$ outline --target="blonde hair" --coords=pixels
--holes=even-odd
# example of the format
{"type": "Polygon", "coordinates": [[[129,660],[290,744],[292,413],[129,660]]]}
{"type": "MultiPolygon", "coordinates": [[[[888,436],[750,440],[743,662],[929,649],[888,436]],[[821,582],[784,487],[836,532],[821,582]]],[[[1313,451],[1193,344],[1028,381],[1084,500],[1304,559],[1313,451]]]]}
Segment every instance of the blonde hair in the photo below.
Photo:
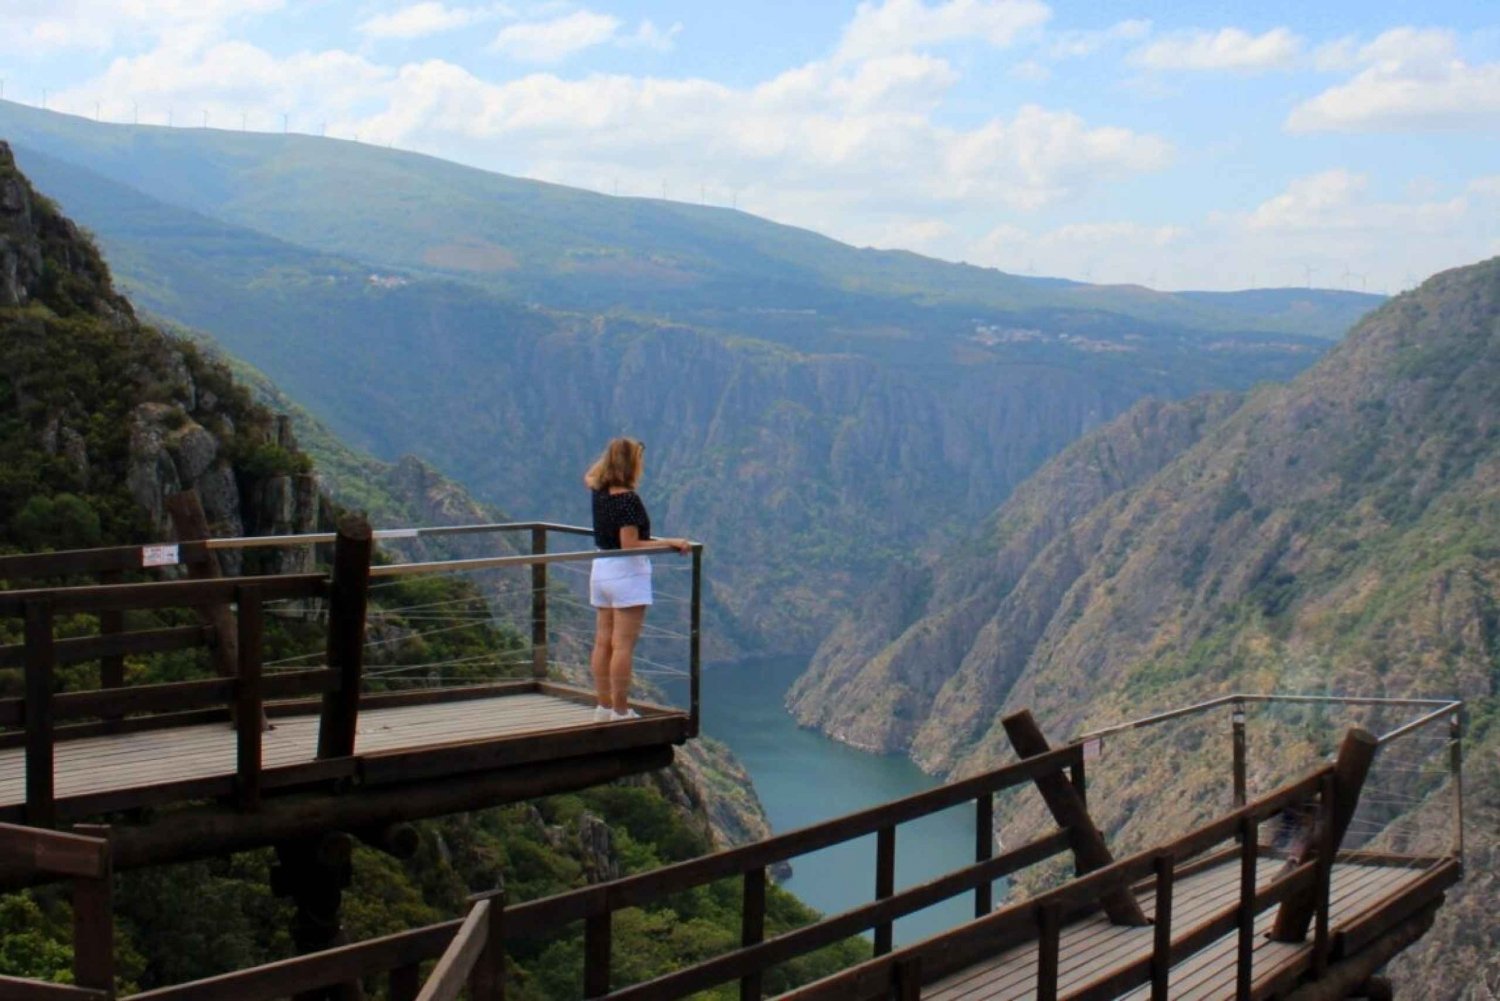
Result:
{"type": "Polygon", "coordinates": [[[634,490],[641,475],[644,444],[637,440],[626,437],[618,437],[610,440],[600,457],[590,466],[584,478],[586,484],[592,491],[619,487],[634,490]]]}

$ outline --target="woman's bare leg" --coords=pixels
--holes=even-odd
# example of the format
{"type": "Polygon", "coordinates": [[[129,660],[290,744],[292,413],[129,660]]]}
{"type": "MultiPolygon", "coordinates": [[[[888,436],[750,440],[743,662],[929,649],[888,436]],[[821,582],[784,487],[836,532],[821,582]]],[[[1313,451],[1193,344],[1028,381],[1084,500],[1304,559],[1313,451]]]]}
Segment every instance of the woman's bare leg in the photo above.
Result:
{"type": "Polygon", "coordinates": [[[614,628],[614,609],[606,608],[596,608],[596,630],[593,648],[591,654],[591,668],[598,706],[611,706],[610,669],[612,654],[612,635],[614,628]]]}
{"type": "Polygon", "coordinates": [[[647,606],[614,609],[613,631],[611,637],[611,654],[609,662],[609,682],[612,699],[611,705],[615,712],[624,712],[629,708],[628,700],[633,668],[633,651],[642,628],[647,606]]]}

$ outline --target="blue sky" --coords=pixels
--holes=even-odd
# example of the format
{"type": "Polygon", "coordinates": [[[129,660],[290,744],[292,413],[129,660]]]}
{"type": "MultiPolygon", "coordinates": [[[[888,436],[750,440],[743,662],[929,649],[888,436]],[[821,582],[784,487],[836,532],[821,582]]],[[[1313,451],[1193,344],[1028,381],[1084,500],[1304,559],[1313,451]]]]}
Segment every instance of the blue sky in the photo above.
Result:
{"type": "Polygon", "coordinates": [[[289,129],[402,147],[510,173],[619,194],[727,204],[862,245],[902,248],[1016,271],[1175,289],[1306,284],[1393,292],[1434,271],[1500,254],[1500,7],[1491,3],[1437,2],[1072,3],[1037,0],[870,0],[864,3],[577,3],[560,0],[373,2],[369,0],[6,0],[0,11],[0,73],[9,99],[108,120],[224,128],[289,129]]]}

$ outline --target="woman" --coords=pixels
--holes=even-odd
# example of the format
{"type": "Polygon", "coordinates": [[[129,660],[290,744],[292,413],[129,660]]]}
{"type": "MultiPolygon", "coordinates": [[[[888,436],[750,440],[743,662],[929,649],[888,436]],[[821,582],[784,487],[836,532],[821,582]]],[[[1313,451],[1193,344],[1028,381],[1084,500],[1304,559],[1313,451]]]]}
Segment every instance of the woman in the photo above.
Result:
{"type": "MultiPolygon", "coordinates": [[[[652,602],[651,565],[648,555],[602,557],[593,561],[590,583],[590,601],[596,609],[596,633],[591,662],[597,700],[595,723],[639,718],[628,702],[634,648],[641,631],[646,611],[652,602]]],[[[594,540],[600,550],[621,551],[666,545],[686,554],[691,547],[687,539],[651,538],[649,516],[635,489],[642,473],[644,444],[627,437],[612,438],[600,458],[589,468],[584,480],[592,493],[594,540]]]]}

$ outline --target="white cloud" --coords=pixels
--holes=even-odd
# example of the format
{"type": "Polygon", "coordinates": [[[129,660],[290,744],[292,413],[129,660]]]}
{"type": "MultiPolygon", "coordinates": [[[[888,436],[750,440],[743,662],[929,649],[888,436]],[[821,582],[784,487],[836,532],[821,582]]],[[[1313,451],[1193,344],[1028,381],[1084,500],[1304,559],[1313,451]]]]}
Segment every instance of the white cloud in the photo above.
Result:
{"type": "Polygon", "coordinates": [[[1381,231],[1399,230],[1411,236],[1427,233],[1439,233],[1459,221],[1468,204],[1462,196],[1440,201],[1425,199],[1408,202],[1377,202],[1367,198],[1368,176],[1337,168],[1293,180],[1284,192],[1264,202],[1247,216],[1246,225],[1253,230],[1284,233],[1297,232],[1326,232],[1342,230],[1381,231]]]}
{"type": "Polygon", "coordinates": [[[493,49],[519,61],[541,63],[557,62],[577,52],[614,40],[622,22],[615,16],[582,10],[549,21],[527,22],[508,26],[500,31],[492,44],[493,49]]]}
{"type": "Polygon", "coordinates": [[[1052,78],[1052,70],[1046,65],[1036,60],[1026,60],[1012,66],[1008,73],[1013,78],[1031,82],[1044,82],[1052,78]]]}
{"type": "Polygon", "coordinates": [[[1109,45],[1117,42],[1139,40],[1150,33],[1153,23],[1147,19],[1132,19],[1119,22],[1105,29],[1097,30],[1072,30],[1055,33],[1048,47],[1048,53],[1052,59],[1079,58],[1093,55],[1109,45]]]}
{"type": "Polygon", "coordinates": [[[1330,88],[1293,108],[1285,125],[1292,132],[1337,131],[1389,132],[1500,128],[1500,63],[1471,65],[1459,56],[1456,35],[1446,30],[1401,28],[1385,32],[1349,57],[1362,69],[1349,82],[1330,88]]]}
{"type": "Polygon", "coordinates": [[[981,40],[996,48],[1008,46],[1025,31],[1041,26],[1050,16],[1050,8],[1039,0],[945,0],[929,5],[922,0],[890,0],[880,3],[866,1],[859,5],[851,22],[846,26],[836,54],[837,60],[854,60],[962,41],[981,40]]]}
{"type": "Polygon", "coordinates": [[[676,36],[681,33],[683,26],[679,21],[666,30],[659,29],[651,20],[647,19],[641,22],[633,34],[619,40],[619,44],[625,47],[639,47],[662,52],[671,51],[675,46],[676,36]]]}
{"type": "Polygon", "coordinates": [[[357,31],[370,37],[388,39],[414,39],[444,32],[467,26],[488,18],[505,13],[504,9],[464,7],[449,7],[442,3],[429,0],[404,7],[392,12],[373,16],[358,25],[357,31]]]}
{"type": "Polygon", "coordinates": [[[1495,200],[1500,198],[1500,175],[1480,176],[1438,195],[1388,199],[1375,196],[1370,178],[1345,169],[1334,169],[1291,180],[1281,192],[1246,212],[1215,212],[1191,223],[1163,225],[1136,221],[1083,222],[1035,230],[1012,223],[994,226],[965,245],[951,247],[949,254],[1016,273],[1065,276],[1107,283],[1136,283],[1155,288],[1231,288],[1314,285],[1320,287],[1375,291],[1397,291],[1432,273],[1500,253],[1500,246],[1490,228],[1495,200]]]}
{"type": "Polygon", "coordinates": [[[6,0],[0,7],[0,51],[14,51],[83,49],[105,51],[115,45],[154,40],[170,32],[181,37],[201,38],[219,34],[226,25],[242,17],[266,13],[281,8],[285,0],[6,0]]]}
{"type": "Polygon", "coordinates": [[[1225,28],[1218,31],[1191,31],[1174,33],[1144,46],[1132,55],[1132,62],[1146,68],[1164,70],[1228,70],[1240,72],[1254,72],[1291,67],[1301,53],[1304,41],[1286,28],[1279,27],[1256,36],[1237,28],[1225,28]]]}

